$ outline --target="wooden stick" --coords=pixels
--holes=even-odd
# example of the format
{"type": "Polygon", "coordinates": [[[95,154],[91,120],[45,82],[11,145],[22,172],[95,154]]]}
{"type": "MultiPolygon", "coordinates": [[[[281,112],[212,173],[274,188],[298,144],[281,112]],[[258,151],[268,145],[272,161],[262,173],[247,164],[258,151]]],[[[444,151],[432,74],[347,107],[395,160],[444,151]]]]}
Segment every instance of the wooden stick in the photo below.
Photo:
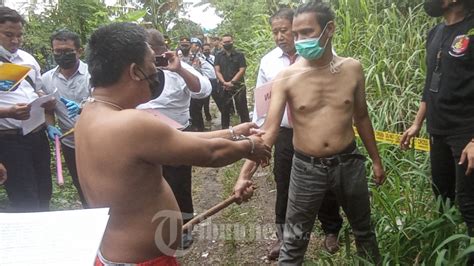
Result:
{"type": "MultiPolygon", "coordinates": [[[[236,202],[239,199],[234,195],[230,196],[230,197],[216,205],[211,208],[203,213],[198,215],[183,225],[182,230],[184,232],[188,232],[186,231],[192,230],[193,227],[198,224],[205,220],[211,216],[217,213],[223,209],[236,202]]],[[[251,173],[251,177],[256,172],[260,164],[256,164],[254,168],[252,168],[251,173]]],[[[254,191],[257,187],[253,187],[254,191]]]]}
{"type": "Polygon", "coordinates": [[[232,196],[218,204],[214,206],[210,209],[198,215],[184,225],[183,224],[182,231],[185,232],[190,231],[196,225],[225,208],[237,201],[237,197],[233,194],[232,196]]]}
{"type": "Polygon", "coordinates": [[[71,128],[70,130],[63,134],[60,138],[61,139],[73,133],[74,133],[74,128],[71,128]]]}

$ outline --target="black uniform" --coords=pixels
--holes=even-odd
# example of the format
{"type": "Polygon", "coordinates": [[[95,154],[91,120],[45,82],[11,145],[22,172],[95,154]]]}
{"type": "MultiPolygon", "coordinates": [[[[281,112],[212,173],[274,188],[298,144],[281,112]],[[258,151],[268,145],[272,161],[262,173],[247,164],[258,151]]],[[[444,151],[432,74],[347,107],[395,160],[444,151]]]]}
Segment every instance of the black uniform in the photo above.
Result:
{"type": "Polygon", "coordinates": [[[458,165],[462,151],[474,136],[474,15],[469,15],[461,22],[451,25],[439,24],[429,32],[427,43],[427,76],[422,101],[426,102],[426,112],[427,128],[430,135],[430,150],[433,184],[433,188],[436,195],[441,195],[445,199],[458,200],[460,210],[468,228],[470,237],[474,236],[474,173],[467,177],[465,173],[467,164],[458,165]]]}
{"type": "MultiPolygon", "coordinates": [[[[232,90],[224,92],[221,98],[221,124],[223,129],[228,128],[230,124],[230,115],[232,104],[233,106],[232,100],[234,99],[237,112],[239,114],[241,122],[249,122],[250,120],[247,103],[245,82],[243,76],[239,81],[235,82],[232,90]]],[[[238,73],[239,69],[246,66],[246,62],[244,54],[234,49],[233,49],[229,55],[223,50],[216,55],[215,62],[215,66],[220,66],[221,73],[225,81],[228,82],[238,73]]]]}

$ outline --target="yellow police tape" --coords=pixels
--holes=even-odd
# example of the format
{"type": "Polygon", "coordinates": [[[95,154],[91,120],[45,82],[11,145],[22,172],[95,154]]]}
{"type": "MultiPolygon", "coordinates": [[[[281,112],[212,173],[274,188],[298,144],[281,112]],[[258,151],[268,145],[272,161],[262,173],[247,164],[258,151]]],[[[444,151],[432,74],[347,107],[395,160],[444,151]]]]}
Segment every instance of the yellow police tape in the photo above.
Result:
{"type": "MultiPolygon", "coordinates": [[[[380,131],[374,131],[376,141],[390,144],[399,145],[400,141],[402,135],[400,134],[393,133],[380,131]]],[[[424,138],[413,138],[412,143],[411,147],[412,147],[417,150],[426,151],[430,151],[429,140],[424,138]]],[[[354,128],[355,135],[359,137],[359,135],[355,127],[354,128]]]]}

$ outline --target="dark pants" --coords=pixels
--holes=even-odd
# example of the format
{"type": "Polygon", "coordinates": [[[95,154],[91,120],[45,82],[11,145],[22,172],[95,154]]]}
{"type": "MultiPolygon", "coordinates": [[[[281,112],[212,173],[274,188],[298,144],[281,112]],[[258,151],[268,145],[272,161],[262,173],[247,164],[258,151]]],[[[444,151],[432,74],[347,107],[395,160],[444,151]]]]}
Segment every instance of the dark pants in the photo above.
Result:
{"type": "Polygon", "coordinates": [[[212,86],[212,90],[211,95],[205,98],[201,99],[191,99],[190,106],[190,115],[192,123],[193,129],[194,131],[198,131],[200,132],[204,131],[204,122],[202,114],[203,108],[207,120],[211,120],[211,116],[209,108],[210,97],[212,97],[218,108],[220,112],[221,110],[222,93],[219,89],[219,85],[216,79],[209,79],[212,86]]]}
{"type": "MultiPolygon", "coordinates": [[[[212,91],[211,96],[216,104],[219,111],[220,112],[222,112],[222,106],[223,90],[218,82],[218,80],[216,79],[210,79],[210,80],[212,87],[212,91]]],[[[207,102],[209,102],[208,100],[207,102]]]]}
{"type": "Polygon", "coordinates": [[[225,129],[229,128],[230,124],[230,116],[231,110],[233,103],[233,98],[235,101],[235,105],[237,112],[240,117],[240,122],[242,123],[250,121],[248,109],[247,105],[246,90],[245,86],[242,86],[230,91],[224,91],[222,99],[221,122],[222,128],[225,129]]]}
{"type": "Polygon", "coordinates": [[[209,79],[211,83],[212,89],[212,90],[211,96],[210,96],[204,99],[204,103],[203,107],[205,116],[206,116],[206,120],[211,120],[212,118],[210,111],[210,98],[212,95],[212,97],[218,108],[219,112],[221,111],[221,107],[219,90],[219,85],[217,79],[209,79]]]}
{"type": "MultiPolygon", "coordinates": [[[[172,190],[182,214],[183,224],[184,224],[193,218],[194,214],[193,204],[192,197],[192,166],[185,165],[175,166],[164,165],[162,169],[163,169],[163,176],[168,183],[172,190]]],[[[187,128],[182,131],[191,131],[190,127],[187,128]]]]}
{"type": "Polygon", "coordinates": [[[5,185],[10,204],[11,210],[15,212],[44,211],[49,210],[49,205],[52,193],[52,185],[50,165],[50,149],[48,140],[44,130],[43,130],[23,136],[21,135],[0,135],[0,159],[8,171],[8,178],[5,185]]]}
{"type": "MultiPolygon", "coordinates": [[[[285,127],[281,127],[279,133],[275,146],[274,157],[274,168],[273,170],[277,187],[277,192],[275,208],[275,223],[277,224],[277,228],[281,228],[285,221],[288,198],[288,192],[290,181],[291,169],[294,150],[292,141],[293,137],[293,130],[285,127]]],[[[339,213],[339,206],[335,194],[331,191],[327,191],[322,202],[318,215],[323,230],[325,234],[338,234],[342,226],[343,220],[339,213]]]]}
{"type": "Polygon", "coordinates": [[[202,114],[202,110],[205,103],[206,99],[194,99],[192,98],[190,103],[190,107],[189,111],[190,111],[191,122],[193,129],[193,131],[203,132],[204,130],[204,122],[202,114]]]}
{"type": "Polygon", "coordinates": [[[339,163],[332,165],[326,165],[315,161],[311,163],[294,156],[291,174],[283,244],[280,254],[279,265],[301,265],[310,239],[310,235],[317,215],[327,192],[332,191],[346,214],[354,235],[358,254],[376,262],[381,261],[374,229],[371,223],[371,214],[368,187],[364,163],[356,149],[350,154],[353,158],[342,160],[342,155],[336,155],[339,163]]]}
{"type": "MultiPolygon", "coordinates": [[[[469,236],[474,238],[474,175],[472,172],[469,177],[465,175],[467,164],[459,165],[460,156],[463,150],[472,138],[474,134],[464,134],[462,135],[443,136],[435,135],[431,135],[430,142],[430,154],[432,174],[433,190],[436,196],[440,195],[444,200],[449,199],[453,202],[456,200],[459,206],[460,211],[467,226],[469,236]]],[[[474,252],[469,255],[469,263],[471,266],[474,262],[474,252]]]]}
{"type": "Polygon", "coordinates": [[[163,166],[163,176],[170,186],[177,201],[179,207],[182,214],[184,224],[193,218],[194,208],[193,210],[192,191],[192,167],[187,165],[175,166],[163,166]]]}
{"type": "Polygon", "coordinates": [[[79,182],[77,171],[75,156],[75,149],[62,144],[61,146],[63,153],[63,154],[67,167],[72,178],[73,183],[77,190],[82,204],[83,208],[88,208],[88,207],[79,182]]]}

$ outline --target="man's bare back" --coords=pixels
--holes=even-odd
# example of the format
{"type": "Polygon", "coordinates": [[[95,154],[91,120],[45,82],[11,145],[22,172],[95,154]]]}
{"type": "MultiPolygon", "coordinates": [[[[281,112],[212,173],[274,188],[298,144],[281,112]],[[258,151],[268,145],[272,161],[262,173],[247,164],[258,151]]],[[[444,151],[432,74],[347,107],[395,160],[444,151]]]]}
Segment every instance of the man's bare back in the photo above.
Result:
{"type": "Polygon", "coordinates": [[[333,66],[329,65],[317,68],[309,66],[307,61],[301,60],[283,71],[275,80],[272,90],[272,102],[286,99],[289,105],[294,131],[294,136],[293,140],[295,149],[305,154],[317,157],[324,157],[336,154],[348,146],[354,139],[354,134],[352,128],[354,109],[357,104],[364,104],[360,101],[365,99],[356,98],[361,87],[362,71],[361,65],[357,60],[335,56],[333,60],[333,66]]]}
{"type": "MultiPolygon", "coordinates": [[[[172,128],[150,113],[134,109],[139,105],[159,96],[163,89],[155,64],[155,54],[147,42],[147,35],[143,27],[130,23],[113,23],[97,29],[90,37],[88,58],[91,83],[94,88],[91,99],[87,101],[75,128],[76,159],[79,178],[86,200],[90,207],[110,207],[110,217],[100,248],[101,254],[97,259],[123,263],[139,263],[156,259],[162,255],[169,256],[161,258],[176,262],[173,257],[177,244],[177,240],[181,238],[181,214],[171,189],[162,176],[162,165],[190,165],[216,167],[227,165],[245,157],[256,162],[268,161],[270,157],[270,148],[264,144],[260,133],[252,135],[252,129],[257,125],[250,123],[242,124],[233,128],[236,134],[247,136],[240,141],[231,141],[231,135],[228,130],[200,133],[186,133],[172,128]]],[[[243,188],[247,190],[247,197],[251,192],[250,183],[241,183],[243,188]]],[[[178,70],[185,71],[177,60],[176,66],[178,70]]]]}
{"type": "MultiPolygon", "coordinates": [[[[169,185],[163,180],[161,165],[149,162],[137,151],[138,134],[133,134],[138,130],[147,130],[148,119],[143,119],[148,113],[132,110],[123,111],[119,112],[100,105],[92,105],[85,108],[75,129],[77,146],[76,155],[81,185],[88,203],[92,207],[110,207],[111,218],[104,236],[101,251],[108,260],[119,261],[123,258],[127,258],[131,261],[142,261],[163,255],[155,243],[155,231],[164,217],[152,222],[154,215],[163,210],[180,212],[178,206],[169,185]],[[140,127],[133,126],[142,123],[140,127]]],[[[175,250],[181,232],[179,230],[173,239],[167,239],[165,244],[175,250]]],[[[169,225],[162,227],[161,235],[165,236],[169,235],[169,225]]],[[[178,228],[182,227],[180,215],[172,218],[178,223],[178,228]]]]}

